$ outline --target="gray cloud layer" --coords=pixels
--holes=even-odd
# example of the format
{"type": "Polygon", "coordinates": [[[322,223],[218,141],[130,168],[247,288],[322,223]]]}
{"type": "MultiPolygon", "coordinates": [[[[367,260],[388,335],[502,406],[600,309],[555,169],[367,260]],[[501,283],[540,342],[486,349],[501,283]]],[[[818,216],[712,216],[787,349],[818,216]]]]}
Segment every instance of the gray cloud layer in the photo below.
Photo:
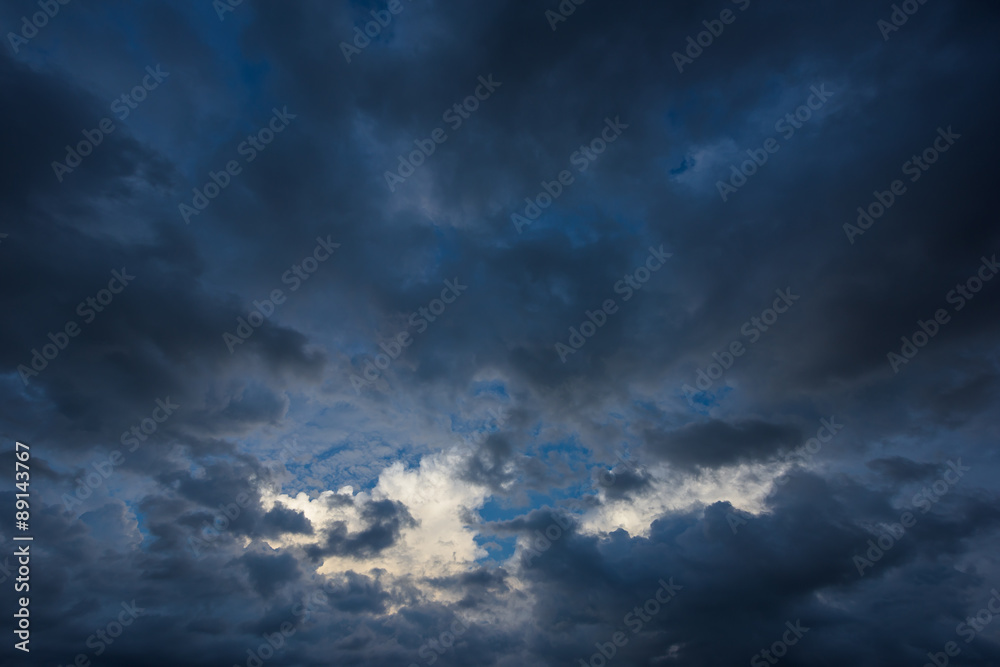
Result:
{"type": "MultiPolygon", "coordinates": [[[[545,14],[559,3],[412,1],[348,64],[339,46],[384,3],[243,2],[220,21],[211,3],[67,3],[28,43],[0,54],[5,158],[0,166],[0,304],[6,316],[0,331],[0,433],[32,447],[32,664],[69,664],[79,652],[104,665],[237,665],[287,621],[296,629],[269,665],[411,665],[577,665],[621,629],[629,639],[610,664],[744,664],[798,620],[811,629],[781,660],[784,665],[919,665],[954,640],[968,666],[1000,663],[995,624],[967,644],[955,629],[1000,587],[996,443],[998,284],[969,284],[1000,250],[995,215],[998,7],[970,1],[926,3],[885,41],[877,23],[894,12],[890,3],[584,3],[552,30],[545,14]],[[483,488],[489,504],[454,509],[493,549],[461,575],[356,569],[328,577],[317,570],[328,557],[382,557],[422,525],[413,499],[326,494],[330,516],[358,515],[321,525],[293,506],[261,504],[276,488],[318,502],[323,491],[369,492],[392,463],[414,467],[472,432],[495,404],[509,417],[450,473],[459,488],[483,488]],[[844,433],[786,471],[755,514],[742,509],[743,491],[654,516],[643,534],[576,521],[525,567],[508,552],[513,536],[529,543],[561,513],[640,512],[670,493],[657,474],[682,479],[785,462],[833,414],[844,433]],[[449,137],[393,193],[383,177],[440,126],[449,137]],[[106,116],[116,128],[60,182],[51,167],[106,116]],[[243,170],[187,225],[178,209],[233,159],[243,170]],[[673,55],[727,7],[736,18],[679,74],[673,55]],[[521,234],[510,220],[564,170],[575,179],[521,234]],[[122,121],[110,106],[158,63],[170,75],[122,121]],[[724,202],[716,186],[773,136],[781,146],[724,202]],[[286,299],[231,354],[223,338],[278,288],[286,299]],[[684,588],[635,633],[623,619],[671,577],[684,588]],[[555,350],[610,298],[618,308],[564,364],[555,350]],[[907,190],[852,243],[844,229],[899,179],[907,190]],[[251,162],[239,148],[278,108],[296,115],[251,162]],[[917,520],[862,576],[855,564],[906,510],[917,520]],[[93,635],[132,601],[145,612],[97,657],[93,635]],[[455,129],[443,115],[491,75],[500,85],[455,129]],[[895,371],[889,358],[942,308],[950,318],[895,371]],[[72,321],[81,330],[25,384],[21,370],[72,321]],[[600,134],[608,117],[628,125],[582,172],[577,151],[600,134]],[[822,85],[833,93],[790,137],[778,124],[822,85]],[[114,270],[136,277],[91,319],[77,305],[106,288],[114,270]],[[914,180],[904,164],[934,145],[940,128],[961,136],[914,180]],[[412,316],[441,296],[446,279],[469,287],[423,328],[412,316]],[[673,256],[638,289],[619,288],[661,244],[673,256]],[[444,653],[428,647],[459,619],[489,612],[494,622],[474,624],[444,653]],[[352,384],[403,332],[412,340],[358,392],[352,384]],[[84,498],[76,492],[116,448],[125,459],[84,498]],[[942,494],[933,486],[959,458],[972,469],[942,494]],[[341,244],[334,256],[307,272],[318,237],[341,244]],[[180,406],[149,434],[141,426],[167,398],[180,406]],[[777,289],[800,296],[768,325],[777,289]],[[603,489],[599,472],[614,467],[617,482],[603,489]],[[627,469],[617,458],[624,449],[640,465],[627,469]]],[[[14,32],[37,5],[2,1],[0,23],[14,32]]],[[[8,643],[0,651],[3,664],[26,664],[8,643]]],[[[15,504],[10,484],[0,490],[0,508],[15,504]]]]}

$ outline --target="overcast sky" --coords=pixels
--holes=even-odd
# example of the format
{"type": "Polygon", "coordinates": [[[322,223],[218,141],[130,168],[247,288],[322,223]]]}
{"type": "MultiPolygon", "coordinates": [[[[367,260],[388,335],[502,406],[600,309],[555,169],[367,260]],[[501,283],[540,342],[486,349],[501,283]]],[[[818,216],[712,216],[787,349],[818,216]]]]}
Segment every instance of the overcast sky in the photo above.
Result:
{"type": "Polygon", "coordinates": [[[399,0],[0,1],[3,159],[0,163],[0,427],[5,477],[0,485],[2,609],[9,620],[16,607],[14,441],[30,445],[31,653],[16,650],[8,621],[0,657],[2,665],[372,666],[640,666],[1000,664],[1000,515],[997,402],[1000,394],[997,166],[1000,7],[976,0],[634,2],[399,0]]]}

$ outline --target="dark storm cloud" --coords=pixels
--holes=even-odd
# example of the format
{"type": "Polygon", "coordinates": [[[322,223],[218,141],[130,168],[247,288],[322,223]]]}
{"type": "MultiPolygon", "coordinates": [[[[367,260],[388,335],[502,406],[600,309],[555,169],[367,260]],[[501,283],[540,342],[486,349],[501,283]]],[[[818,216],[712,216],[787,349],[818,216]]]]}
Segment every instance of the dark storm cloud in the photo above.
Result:
{"type": "Polygon", "coordinates": [[[488,529],[497,534],[504,535],[527,533],[531,531],[543,530],[552,524],[572,526],[574,522],[572,518],[557,510],[550,508],[543,508],[530,511],[513,519],[488,523],[488,529]]]}
{"type": "Polygon", "coordinates": [[[504,482],[510,482],[519,476],[507,465],[514,457],[514,450],[508,439],[502,435],[493,434],[488,437],[477,448],[474,456],[470,457],[467,464],[466,477],[470,482],[489,485],[492,489],[501,488],[504,482]]]}
{"type": "Polygon", "coordinates": [[[276,537],[286,533],[297,534],[313,534],[313,526],[303,513],[287,508],[279,504],[277,504],[263,516],[261,534],[266,537],[276,537]]]}
{"type": "Polygon", "coordinates": [[[610,471],[614,477],[596,472],[594,478],[597,483],[604,487],[606,496],[612,500],[630,499],[650,488],[651,478],[642,470],[634,470],[618,467],[610,471]]]}
{"type": "MultiPolygon", "coordinates": [[[[686,514],[655,521],[649,538],[630,538],[620,530],[604,541],[578,535],[567,536],[537,557],[529,574],[534,584],[551,592],[538,616],[562,621],[591,638],[567,636],[564,644],[550,647],[549,660],[587,658],[595,651],[594,639],[605,641],[617,630],[625,630],[631,640],[619,658],[639,661],[674,650],[682,664],[731,664],[748,661],[754,653],[780,638],[785,622],[800,619],[811,631],[786,659],[789,664],[826,664],[829,660],[849,659],[864,665],[899,664],[921,659],[916,646],[934,646],[938,637],[921,637],[907,608],[907,586],[890,573],[904,571],[928,573],[919,595],[939,595],[953,601],[989,587],[982,577],[927,571],[942,549],[953,550],[970,537],[969,524],[951,512],[922,519],[924,528],[900,541],[866,578],[859,577],[850,559],[867,548],[866,540],[873,536],[859,526],[866,519],[895,519],[892,509],[853,483],[832,485],[816,477],[798,476],[772,497],[772,513],[740,523],[731,506],[722,502],[707,509],[702,519],[686,514]],[[674,602],[645,623],[638,637],[627,631],[626,614],[654,595],[660,577],[685,586],[674,602]],[[866,605],[882,594],[893,596],[888,608],[855,607],[851,613],[837,612],[815,600],[817,594],[833,599],[865,600],[866,605]],[[845,638],[856,632],[865,638],[866,655],[856,655],[845,638]]],[[[980,501],[965,496],[957,503],[974,512],[980,501]]],[[[539,627],[540,637],[555,631],[555,627],[539,627]]],[[[943,643],[947,636],[946,623],[937,633],[943,643]]]]}
{"type": "Polygon", "coordinates": [[[392,601],[393,597],[376,579],[348,571],[345,575],[342,583],[325,587],[331,598],[331,604],[339,610],[348,613],[368,612],[373,613],[383,613],[388,603],[392,601]]]}
{"type": "Polygon", "coordinates": [[[417,525],[405,506],[400,503],[389,500],[370,501],[361,508],[360,515],[365,524],[364,529],[351,533],[345,521],[336,521],[327,528],[324,543],[305,546],[305,554],[315,562],[332,555],[340,556],[363,557],[376,555],[394,544],[398,539],[403,528],[417,525]]]}
{"type": "Polygon", "coordinates": [[[473,448],[472,455],[466,458],[462,473],[464,479],[471,483],[485,486],[495,492],[509,495],[513,486],[520,499],[527,491],[547,489],[552,485],[561,483],[562,470],[553,470],[548,463],[526,454],[521,448],[525,446],[524,439],[518,432],[508,432],[506,427],[503,432],[491,434],[473,448]]]}
{"type": "MultiPolygon", "coordinates": [[[[23,167],[17,174],[35,172],[38,178],[29,186],[19,186],[14,176],[4,180],[4,197],[17,219],[26,222],[7,239],[17,250],[2,264],[3,283],[14,288],[3,292],[4,310],[35,313],[4,329],[1,363],[16,377],[20,367],[27,382],[25,393],[51,401],[60,416],[52,426],[79,424],[87,431],[114,439],[135,418],[151,409],[154,398],[172,395],[191,408],[194,399],[182,398],[188,377],[231,367],[237,359],[228,355],[220,334],[234,327],[241,309],[233,302],[210,297],[198,282],[208,265],[190,239],[156,218],[138,223],[151,237],[120,240],[109,234],[118,215],[106,202],[112,198],[142,206],[143,186],[161,189],[167,185],[162,158],[130,137],[126,128],[108,136],[61,185],[52,174],[48,162],[59,158],[65,142],[77,142],[99,112],[97,100],[53,75],[39,75],[5,55],[0,58],[4,78],[19,101],[20,109],[3,122],[14,129],[33,116],[36,124],[16,132],[10,159],[23,167]],[[49,334],[61,336],[67,322],[74,322],[81,331],[40,371],[33,365],[32,351],[51,343],[49,334]],[[83,303],[106,288],[115,271],[133,277],[104,308],[83,303]]],[[[307,340],[296,332],[266,322],[243,354],[261,357],[266,373],[314,376],[322,366],[322,355],[301,349],[307,340]]],[[[12,385],[8,390],[12,404],[22,404],[23,432],[37,430],[37,408],[12,385]]],[[[215,428],[228,421],[239,429],[239,420],[258,421],[258,415],[245,412],[234,416],[216,415],[215,428]]]]}
{"type": "MultiPolygon", "coordinates": [[[[66,4],[27,46],[0,54],[5,159],[0,167],[0,305],[1,431],[32,445],[36,573],[32,580],[33,660],[68,665],[79,652],[108,665],[240,664],[287,620],[297,628],[273,664],[443,665],[576,664],[624,629],[616,664],[745,664],[799,618],[810,629],[781,664],[915,665],[942,647],[998,583],[995,429],[998,282],[988,283],[958,312],[945,297],[1000,248],[995,215],[998,7],[978,2],[926,3],[886,42],[875,23],[893,12],[891,3],[689,3],[583,3],[553,31],[544,15],[561,3],[403,2],[388,28],[348,64],[338,46],[389,3],[241,2],[220,22],[211,4],[110,1],[66,4]],[[536,499],[577,511],[597,510],[595,470],[614,470],[607,499],[640,509],[655,490],[650,471],[615,463],[624,445],[647,467],[659,462],[687,472],[770,460],[798,446],[832,413],[849,427],[802,470],[787,474],[756,516],[724,503],[659,516],[644,535],[586,533],[576,520],[525,568],[477,564],[459,575],[315,574],[324,557],[381,555],[417,524],[404,497],[360,505],[363,529],[317,525],[282,504],[262,510],[262,486],[280,483],[258,457],[288,430],[331,431],[301,455],[309,492],[340,488],[351,469],[366,470],[353,487],[369,489],[381,467],[400,459],[410,464],[454,435],[445,425],[485,377],[498,378],[514,419],[479,444],[455,473],[462,482],[486,487],[507,519],[484,522],[468,509],[466,524],[483,535],[530,540],[558,519],[536,499]],[[391,363],[383,385],[354,394],[348,376],[394,335],[456,275],[470,289],[391,363]],[[161,62],[171,78],[59,183],[52,169],[148,66],[161,62]],[[272,114],[285,106],[297,117],[187,226],[177,212],[272,114]],[[17,371],[123,267],[137,278],[25,387],[17,371]],[[843,229],[936,137],[939,126],[962,135],[865,233],[849,241],[843,229]],[[823,83],[831,98],[724,203],[715,186],[823,83]],[[182,406],[73,512],[61,500],[167,396],[182,406]],[[953,318],[895,375],[885,356],[943,306],[953,318]],[[440,125],[449,137],[393,194],[383,175],[440,125]],[[908,509],[918,522],[862,577],[851,561],[908,509]],[[221,339],[278,287],[289,297],[232,355],[221,339]],[[576,180],[520,235],[510,220],[565,168],[576,180]],[[681,392],[735,340],[747,348],[694,407],[681,392]],[[680,75],[673,56],[726,7],[736,18],[680,75]],[[960,455],[974,469],[923,514],[912,500],[960,455]],[[554,350],[609,297],[620,307],[564,364],[554,350]],[[132,600],[146,611],[98,658],[86,641],[132,600]],[[311,252],[319,235],[342,247],[293,293],[281,277],[311,252]],[[634,635],[623,619],[670,578],[685,588],[634,635]],[[740,330],[786,287],[801,298],[755,342],[740,330]],[[662,244],[674,256],[627,301],[614,287],[662,244]],[[441,116],[490,74],[502,84],[455,130],[441,116]],[[629,127],[581,173],[570,157],[617,117],[629,127]],[[470,627],[446,650],[440,641],[459,615],[488,609],[503,621],[470,627]],[[285,535],[314,535],[310,546],[272,548],[285,535]],[[353,428],[361,447],[339,446],[353,428]]],[[[996,665],[1000,651],[988,632],[962,647],[962,664],[996,665]]],[[[4,2],[0,15],[10,31],[38,4],[4,2]]],[[[332,513],[356,501],[339,493],[320,497],[332,513]]]]}
{"type": "Polygon", "coordinates": [[[246,569],[254,589],[264,598],[270,598],[280,586],[295,581],[302,576],[295,558],[292,554],[286,553],[281,555],[267,556],[259,554],[248,554],[239,559],[240,564],[246,569]]]}
{"type": "MultiPolygon", "coordinates": [[[[449,243],[467,250],[462,256],[488,261],[493,269],[501,274],[503,287],[493,285],[490,298],[462,304],[463,313],[434,330],[432,335],[418,341],[412,352],[420,356],[419,375],[422,381],[451,377],[472,372],[472,367],[463,365],[462,356],[450,353],[458,345],[465,345],[471,340],[515,343],[504,364],[509,362],[526,373],[525,380],[545,386],[565,380],[567,372],[603,380],[610,372],[631,372],[672,362],[670,350],[689,348],[693,341],[711,340],[706,331],[734,331],[718,339],[716,350],[727,344],[744,320],[734,318],[724,321],[726,314],[742,311],[741,303],[753,303],[758,312],[765,305],[763,297],[779,285],[787,284],[788,276],[766,281],[753,277],[762,267],[796,261],[795,256],[808,257],[816,253],[818,239],[827,236],[806,235],[800,226],[793,227],[795,216],[779,217],[780,228],[770,232],[785,239],[785,244],[762,244],[768,240],[749,226],[737,226],[726,239],[715,238],[711,230],[720,224],[723,211],[714,211],[666,192],[664,197],[677,208],[668,216],[647,216],[646,228],[659,227],[656,241],[666,240],[691,249],[688,260],[680,259],[680,275],[672,277],[673,285],[650,285],[649,290],[667,289],[678,306],[691,301],[693,294],[674,285],[705,284],[714,309],[678,319],[676,310],[665,310],[661,315],[651,312],[647,305],[639,305],[630,312],[623,309],[580,354],[596,362],[564,369],[551,350],[552,343],[565,335],[567,328],[583,319],[583,312],[610,294],[615,281],[626,271],[634,268],[635,256],[644,248],[643,239],[610,234],[620,217],[598,213],[590,224],[591,234],[602,239],[601,245],[587,244],[570,252],[562,249],[561,237],[566,233],[555,228],[532,230],[517,245],[500,252],[488,246],[480,233],[449,234],[449,243]],[[500,320],[497,315],[513,308],[532,310],[558,308],[551,317],[540,320],[500,320]],[[748,275],[757,289],[744,288],[732,296],[725,295],[724,288],[732,275],[748,275]],[[707,271],[716,257],[727,257],[730,271],[710,277],[707,271]],[[552,301],[552,292],[569,288],[571,299],[562,303],[552,301]],[[682,325],[658,326],[659,319],[672,319],[682,325]],[[615,365],[609,367],[606,358],[611,354],[618,354],[615,365]],[[655,332],[661,339],[652,347],[647,341],[655,332]],[[643,354],[640,361],[632,350],[643,354]],[[696,220],[704,220],[698,225],[688,224],[696,220]],[[639,318],[652,321],[639,323],[639,318]],[[663,222],[652,223],[659,217],[663,222]]],[[[622,76],[613,66],[618,53],[601,53],[608,64],[597,75],[602,84],[591,86],[575,86],[567,75],[561,103],[539,107],[530,103],[544,93],[531,94],[536,81],[534,72],[556,67],[569,68],[568,61],[561,60],[555,65],[552,55],[566,50],[586,52],[587,36],[627,30],[634,31],[638,8],[592,6],[576,14],[567,29],[542,39],[543,28],[536,33],[524,33],[524,49],[495,55],[495,61],[504,63],[504,73],[497,78],[508,77],[507,89],[502,88],[488,102],[497,104],[504,112],[501,117],[486,104],[428,162],[420,171],[429,174],[451,169],[468,182],[480,170],[489,174],[477,179],[475,189],[467,182],[460,188],[449,182],[449,191],[476,192],[494,190],[488,197],[497,201],[496,188],[504,182],[502,174],[509,171],[525,171],[514,167],[521,164],[518,142],[531,141],[547,143],[541,153],[547,164],[532,163],[528,168],[540,177],[551,178],[571,152],[590,136],[583,130],[584,120],[591,111],[598,126],[607,104],[598,100],[614,99],[629,100],[638,82],[648,80],[649,74],[633,67],[625,70],[636,74],[622,76]],[[489,127],[517,140],[499,145],[481,140],[489,127]],[[456,169],[462,155],[471,154],[464,149],[469,142],[477,144],[477,159],[461,161],[462,170],[456,169]],[[511,90],[516,84],[519,94],[506,96],[501,93],[511,90]],[[605,71],[616,71],[614,80],[605,71]]],[[[745,75],[735,81],[755,82],[763,43],[768,45],[767,58],[788,58],[801,55],[809,34],[809,62],[824,62],[831,80],[844,89],[837,92],[836,112],[844,118],[860,119],[867,113],[862,105],[871,104],[861,91],[866,90],[866,81],[880,75],[866,70],[852,62],[847,65],[848,74],[831,69],[826,61],[831,53],[845,51],[858,53],[858,63],[876,56],[875,49],[884,45],[873,42],[854,28],[861,21],[856,15],[845,13],[843,21],[834,24],[834,29],[817,41],[816,32],[802,26],[812,26],[813,17],[789,14],[777,15],[772,9],[754,6],[698,63],[699,68],[677,78],[674,86],[681,90],[687,87],[705,95],[724,68],[736,65],[745,75]],[[859,78],[857,82],[847,80],[847,76],[859,78]]],[[[378,107],[369,104],[365,109],[387,125],[405,124],[402,143],[431,129],[440,112],[454,95],[439,89],[447,82],[458,91],[462,76],[454,72],[455,64],[442,62],[437,54],[462,46],[473,29],[440,42],[437,46],[440,50],[424,56],[434,59],[436,77],[424,94],[412,98],[416,105],[400,106],[394,102],[378,107]]],[[[600,178],[594,177],[591,187],[602,188],[603,178],[614,179],[607,187],[636,194],[658,170],[655,165],[663,156],[642,150],[643,143],[630,138],[637,134],[649,137],[663,135],[663,130],[649,118],[640,116],[622,140],[620,160],[609,150],[595,168],[600,170],[600,178]],[[630,175],[630,185],[618,174],[630,175]]],[[[749,105],[769,104],[775,119],[783,115],[786,106],[802,103],[788,94],[777,100],[777,91],[766,89],[748,96],[731,95],[743,103],[730,106],[730,113],[711,124],[681,115],[683,123],[677,130],[693,130],[691,136],[671,136],[671,149],[683,139],[677,150],[686,151],[690,145],[733,132],[741,118],[751,112],[764,114],[749,105]]],[[[796,338],[803,341],[831,341],[831,336],[841,336],[843,341],[825,344],[821,348],[804,350],[797,357],[810,360],[842,350],[849,360],[832,360],[828,369],[845,369],[857,364],[857,360],[867,358],[869,366],[881,364],[889,337],[860,354],[849,346],[872,337],[856,335],[855,323],[838,314],[838,322],[828,322],[799,333],[796,338]]],[[[782,173],[794,172],[799,163],[817,154],[829,155],[834,161],[845,162],[850,158],[839,155],[846,150],[821,143],[828,120],[811,127],[794,138],[804,143],[790,144],[767,167],[782,173]]],[[[336,68],[331,60],[327,65],[334,77],[375,77],[389,89],[405,91],[414,85],[411,81],[403,81],[386,64],[397,55],[393,49],[378,50],[377,45],[369,48],[352,68],[336,68]]],[[[663,8],[644,8],[644,19],[658,26],[667,26],[668,32],[659,36],[664,45],[683,42],[691,24],[698,25],[698,12],[692,8],[685,16],[657,13],[675,11],[663,8]]],[[[516,210],[524,194],[532,195],[537,189],[536,182],[523,179],[519,186],[509,188],[509,197],[494,216],[491,235],[506,233],[510,238],[509,212],[516,210]]],[[[288,56],[297,63],[288,67],[291,76],[302,78],[317,72],[298,56],[288,56]]],[[[503,26],[515,22],[530,12],[524,8],[504,8],[498,13],[505,18],[495,25],[503,26]]],[[[912,46],[904,43],[895,51],[884,50],[876,55],[905,62],[911,56],[912,46]]],[[[908,70],[898,66],[898,85],[913,90],[924,83],[914,75],[907,77],[908,70]]],[[[868,295],[844,291],[844,306],[836,312],[859,312],[855,304],[868,295]]],[[[295,10],[284,12],[274,11],[272,18],[288,23],[305,22],[305,15],[295,10]]],[[[760,128],[744,128],[735,140],[757,140],[762,131],[771,131],[766,120],[760,128]]],[[[808,194],[802,194],[788,203],[786,210],[798,212],[807,209],[808,194]]],[[[304,30],[305,39],[326,44],[326,32],[315,28],[304,30]]],[[[475,347],[478,354],[494,354],[502,347],[494,343],[475,347]]],[[[415,295],[410,299],[394,299],[400,311],[422,300],[415,295]]],[[[885,312],[885,294],[871,299],[874,311],[885,312]]],[[[316,99],[325,115],[336,114],[328,99],[316,99]]],[[[771,189],[762,186],[740,193],[759,198],[771,189]]],[[[645,62],[651,58],[648,52],[637,53],[634,49],[627,55],[645,62]]],[[[893,324],[903,324],[902,312],[907,306],[894,297],[892,303],[899,303],[900,316],[893,324]]],[[[861,192],[870,190],[868,183],[879,181],[873,176],[856,189],[861,192]]],[[[505,41],[494,42],[487,40],[488,51],[498,50],[505,41]]],[[[841,233],[839,223],[831,221],[829,236],[841,233]]],[[[848,248],[845,244],[843,251],[834,250],[837,262],[842,262],[848,248]]],[[[413,247],[413,238],[400,237],[400,246],[413,247]]],[[[894,328],[874,320],[870,325],[884,331],[894,328]]],[[[666,64],[669,60],[669,49],[665,45],[659,59],[666,64]]],[[[747,361],[734,373],[746,373],[753,362],[747,361]]],[[[559,203],[546,215],[556,221],[559,203]]],[[[857,273],[859,261],[855,261],[844,270],[857,273]]],[[[815,300],[809,315],[823,312],[815,300]]],[[[388,152],[385,163],[393,164],[396,152],[388,152]]],[[[445,214],[438,223],[447,225],[453,218],[445,214]]],[[[820,72],[802,86],[806,92],[820,72]]],[[[491,27],[488,34],[499,35],[503,29],[491,27]]],[[[392,227],[394,233],[413,234],[408,231],[398,231],[399,224],[392,227]]],[[[718,163],[718,172],[726,172],[726,163],[718,163]]],[[[394,372],[405,373],[405,366],[394,366],[394,372]]],[[[488,54],[477,58],[477,62],[489,62],[488,54]]],[[[708,358],[713,348],[703,348],[704,358],[708,358]]],[[[827,186],[816,178],[806,183],[827,186]]],[[[456,65],[471,72],[471,64],[456,65]]],[[[969,172],[977,172],[976,167],[967,162],[969,172]]],[[[750,83],[733,83],[748,90],[750,83]]],[[[977,47],[970,43],[970,59],[977,47]]],[[[848,121],[842,120],[835,129],[843,128],[848,121]]],[[[933,110],[929,108],[922,112],[929,117],[933,110]]],[[[863,175],[854,175],[855,180],[863,181],[863,175]]],[[[572,202],[568,193],[562,202],[572,202]]],[[[311,87],[309,91],[321,91],[326,89],[311,87]]],[[[902,140],[895,140],[902,152],[902,140]]],[[[880,284],[874,277],[868,284],[880,284]]],[[[747,316],[754,311],[750,308],[745,309],[747,316]]],[[[383,167],[375,164],[375,173],[383,167]]],[[[391,278],[387,274],[374,279],[391,278]]],[[[391,292],[391,286],[381,285],[391,292]]],[[[797,375],[801,371],[788,369],[797,375]]]]}
{"type": "Polygon", "coordinates": [[[867,466],[895,483],[917,482],[928,478],[938,470],[938,466],[928,463],[919,463],[901,456],[896,456],[888,458],[876,459],[867,462],[867,466]]]}
{"type": "Polygon", "coordinates": [[[646,450],[651,455],[683,467],[706,467],[713,468],[738,462],[758,460],[789,450],[802,443],[803,438],[800,430],[792,426],[753,420],[730,423],[717,420],[701,423],[693,423],[672,432],[646,432],[646,450]]]}

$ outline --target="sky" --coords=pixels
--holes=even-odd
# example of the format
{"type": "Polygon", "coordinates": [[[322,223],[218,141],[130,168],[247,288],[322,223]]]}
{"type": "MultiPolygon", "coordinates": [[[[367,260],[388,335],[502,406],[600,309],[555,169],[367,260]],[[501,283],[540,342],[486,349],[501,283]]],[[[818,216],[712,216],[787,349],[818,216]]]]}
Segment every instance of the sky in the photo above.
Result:
{"type": "Polygon", "coordinates": [[[3,159],[0,163],[0,468],[0,606],[6,619],[0,665],[485,667],[876,666],[1000,665],[1000,465],[996,408],[1000,394],[997,166],[1000,6],[972,0],[651,2],[533,1],[0,0],[3,159]]]}

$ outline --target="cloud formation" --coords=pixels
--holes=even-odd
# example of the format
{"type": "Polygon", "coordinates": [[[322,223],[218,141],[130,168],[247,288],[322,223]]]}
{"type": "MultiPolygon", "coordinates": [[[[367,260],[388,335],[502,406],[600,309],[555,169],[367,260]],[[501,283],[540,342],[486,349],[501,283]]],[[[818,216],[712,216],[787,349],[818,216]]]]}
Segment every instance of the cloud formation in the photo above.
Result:
{"type": "MultiPolygon", "coordinates": [[[[963,636],[1000,582],[996,441],[998,285],[987,276],[1000,248],[995,205],[1000,10],[976,1],[775,5],[752,0],[686,3],[516,2],[178,3],[67,3],[37,26],[38,5],[0,4],[6,47],[0,57],[5,158],[0,165],[0,434],[31,445],[31,664],[185,665],[575,665],[744,664],[769,652],[786,665],[921,665],[955,641],[963,665],[1000,663],[999,623],[963,636]],[[143,611],[107,641],[123,607],[143,611]],[[683,587],[651,611],[664,584],[683,587]],[[777,649],[790,626],[809,629],[777,649]],[[652,270],[651,251],[670,257],[652,270]]],[[[0,526],[0,579],[15,577],[13,519],[0,526]]],[[[16,664],[26,656],[7,643],[0,662],[16,664]]],[[[0,488],[0,507],[14,508],[12,484],[0,488]]],[[[12,619],[14,594],[0,598],[12,619]]]]}

